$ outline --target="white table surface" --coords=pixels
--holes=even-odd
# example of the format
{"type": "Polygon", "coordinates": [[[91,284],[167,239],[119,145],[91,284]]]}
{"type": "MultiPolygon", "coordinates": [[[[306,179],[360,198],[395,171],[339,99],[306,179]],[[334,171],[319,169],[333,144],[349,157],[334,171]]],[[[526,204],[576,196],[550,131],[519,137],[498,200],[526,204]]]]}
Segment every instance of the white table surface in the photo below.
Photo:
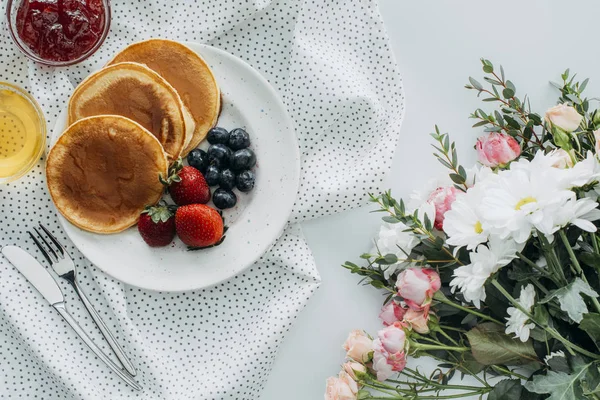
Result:
{"type": "MultiPolygon", "coordinates": [[[[404,81],[407,103],[402,132],[388,185],[397,196],[405,195],[442,170],[431,156],[431,139],[428,135],[436,123],[456,141],[463,164],[470,165],[475,161],[474,142],[483,131],[472,128],[468,115],[478,107],[489,109],[490,105],[477,101],[474,92],[462,88],[470,75],[479,79],[482,75],[479,58],[486,57],[496,65],[502,64],[508,77],[516,85],[518,95],[529,93],[533,110],[542,113],[556,102],[556,91],[548,85],[549,80],[560,80],[559,75],[568,67],[583,78],[589,77],[588,97],[600,96],[600,56],[598,52],[597,16],[600,11],[600,3],[592,1],[528,0],[483,1],[479,0],[379,0],[381,9],[404,81]]],[[[376,317],[383,298],[372,287],[356,286],[359,278],[350,274],[339,265],[346,260],[357,260],[362,251],[368,251],[379,224],[378,215],[368,214],[369,207],[306,223],[304,230],[315,256],[322,279],[322,285],[291,328],[279,354],[261,400],[304,400],[323,399],[326,377],[337,374],[344,355],[341,345],[351,329],[360,328],[374,333],[382,326],[376,317]]]]}

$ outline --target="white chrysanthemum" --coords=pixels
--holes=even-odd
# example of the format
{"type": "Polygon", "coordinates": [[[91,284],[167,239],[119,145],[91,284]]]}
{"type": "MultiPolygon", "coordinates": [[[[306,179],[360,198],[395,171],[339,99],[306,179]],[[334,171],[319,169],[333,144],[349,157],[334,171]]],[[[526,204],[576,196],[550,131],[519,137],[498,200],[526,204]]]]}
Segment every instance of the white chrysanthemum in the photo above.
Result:
{"type": "MultiPolygon", "coordinates": [[[[407,226],[403,223],[400,222],[395,224],[384,223],[381,227],[376,242],[376,246],[381,255],[392,254],[396,255],[399,260],[407,260],[407,254],[410,254],[415,246],[419,243],[419,239],[411,232],[407,232],[407,226]]],[[[410,264],[409,262],[401,261],[395,264],[387,266],[384,272],[386,279],[394,273],[400,268],[404,267],[410,264]]]]}
{"type": "Polygon", "coordinates": [[[570,224],[574,225],[585,231],[592,232],[596,232],[597,228],[591,221],[595,221],[600,219],[600,210],[598,210],[598,203],[589,198],[583,198],[578,200],[572,199],[567,202],[561,207],[557,211],[555,218],[555,229],[557,230],[570,224]]]}
{"type": "MultiPolygon", "coordinates": [[[[488,187],[493,186],[496,179],[497,175],[487,172],[478,174],[480,178],[476,178],[476,183],[473,187],[469,188],[465,194],[457,197],[450,210],[446,212],[444,222],[444,231],[448,236],[447,243],[458,248],[466,246],[468,250],[473,250],[477,245],[487,242],[490,232],[487,225],[484,221],[481,214],[481,201],[488,187]]],[[[479,171],[491,170],[488,168],[483,168],[479,171]]]]}
{"type": "Polygon", "coordinates": [[[600,180],[600,164],[597,157],[592,152],[588,152],[585,159],[578,162],[572,168],[565,170],[565,178],[562,179],[561,183],[567,188],[580,187],[591,183],[591,182],[600,180]]]}
{"type": "MultiPolygon", "coordinates": [[[[433,191],[440,187],[444,187],[453,186],[454,184],[447,173],[443,173],[440,177],[428,180],[422,188],[412,191],[407,202],[406,206],[408,211],[413,211],[417,209],[421,209],[423,205],[427,203],[429,197],[433,191]]],[[[427,212],[429,218],[433,221],[436,218],[431,216],[429,212],[427,212]]]]}
{"type": "Polygon", "coordinates": [[[511,170],[499,171],[497,180],[486,188],[481,204],[481,213],[484,225],[488,226],[503,239],[512,238],[519,243],[524,243],[530,237],[532,230],[536,229],[548,236],[553,233],[555,215],[557,210],[574,196],[573,192],[562,187],[561,180],[564,170],[552,167],[553,157],[545,157],[540,151],[531,162],[523,159],[511,164],[511,170]]]}
{"type": "MultiPolygon", "coordinates": [[[[507,322],[505,333],[508,334],[514,333],[522,342],[526,342],[529,338],[531,329],[535,328],[535,323],[531,322],[528,323],[529,317],[520,310],[514,307],[510,307],[506,310],[509,315],[507,322]]],[[[518,302],[522,308],[530,313],[535,301],[535,291],[532,283],[522,288],[518,302]]]]}
{"type": "Polygon", "coordinates": [[[470,253],[470,264],[458,267],[454,272],[454,278],[450,283],[452,292],[455,292],[457,288],[463,295],[466,301],[472,302],[478,309],[486,298],[486,294],[484,286],[488,278],[502,267],[506,265],[516,258],[517,244],[511,240],[503,240],[493,236],[490,239],[488,246],[483,245],[479,245],[476,250],[470,253]]]}

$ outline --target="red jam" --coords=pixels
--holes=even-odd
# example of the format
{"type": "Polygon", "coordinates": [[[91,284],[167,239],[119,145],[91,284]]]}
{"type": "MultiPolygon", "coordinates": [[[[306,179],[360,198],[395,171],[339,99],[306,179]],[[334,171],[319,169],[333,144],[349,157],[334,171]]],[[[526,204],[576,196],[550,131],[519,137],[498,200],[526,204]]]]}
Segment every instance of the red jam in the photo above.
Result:
{"type": "Polygon", "coordinates": [[[17,12],[17,31],[20,38],[36,55],[45,60],[63,62],[77,59],[89,51],[101,38],[106,23],[105,18],[104,0],[23,0],[17,12]]]}

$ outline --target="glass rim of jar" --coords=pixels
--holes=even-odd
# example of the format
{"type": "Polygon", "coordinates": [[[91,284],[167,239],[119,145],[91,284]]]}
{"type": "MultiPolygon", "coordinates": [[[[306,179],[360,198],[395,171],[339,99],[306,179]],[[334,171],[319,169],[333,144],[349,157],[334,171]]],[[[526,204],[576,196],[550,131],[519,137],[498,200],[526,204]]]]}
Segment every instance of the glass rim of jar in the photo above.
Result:
{"type": "Polygon", "coordinates": [[[106,39],[110,30],[112,13],[110,0],[102,0],[104,4],[105,24],[101,35],[98,41],[86,52],[76,59],[65,61],[55,61],[45,59],[37,55],[25,44],[23,42],[16,31],[16,17],[12,18],[16,11],[13,6],[15,4],[20,5],[21,2],[27,0],[8,0],[6,6],[6,21],[11,39],[17,47],[25,56],[34,61],[43,65],[57,67],[64,67],[77,64],[85,60],[94,54],[102,45],[106,39]]]}
{"type": "Polygon", "coordinates": [[[45,151],[46,144],[47,126],[44,113],[37,100],[27,91],[21,87],[15,84],[3,81],[0,81],[0,90],[9,90],[27,100],[32,105],[36,112],[39,122],[39,131],[36,133],[39,137],[41,142],[38,150],[34,157],[32,156],[28,163],[24,164],[19,171],[12,175],[4,178],[0,178],[0,184],[4,184],[13,182],[21,178],[33,169],[45,151]]]}

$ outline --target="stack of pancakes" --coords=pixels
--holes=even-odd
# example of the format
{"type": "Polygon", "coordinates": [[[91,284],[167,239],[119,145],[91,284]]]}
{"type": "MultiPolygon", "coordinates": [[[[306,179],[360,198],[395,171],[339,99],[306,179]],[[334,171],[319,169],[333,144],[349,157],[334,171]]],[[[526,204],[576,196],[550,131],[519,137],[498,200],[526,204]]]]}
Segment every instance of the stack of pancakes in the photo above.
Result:
{"type": "Polygon", "coordinates": [[[52,199],[62,215],[79,228],[96,233],[112,233],[119,232],[135,224],[146,206],[156,204],[162,196],[163,188],[158,175],[166,176],[169,163],[184,156],[199,145],[217,121],[221,106],[219,89],[210,68],[200,56],[183,44],[163,39],[152,39],[130,45],[119,53],[104,68],[88,77],[75,89],[68,106],[68,127],[50,151],[46,167],[48,186],[52,199]]]}

